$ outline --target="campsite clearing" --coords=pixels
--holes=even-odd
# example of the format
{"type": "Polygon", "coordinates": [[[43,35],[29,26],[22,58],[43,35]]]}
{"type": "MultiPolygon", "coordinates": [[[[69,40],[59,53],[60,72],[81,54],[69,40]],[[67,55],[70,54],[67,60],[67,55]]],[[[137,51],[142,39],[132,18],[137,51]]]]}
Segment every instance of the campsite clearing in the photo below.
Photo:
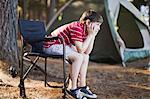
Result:
{"type": "MultiPolygon", "coordinates": [[[[90,62],[88,70],[87,80],[87,84],[90,85],[91,90],[98,94],[98,99],[150,99],[150,71],[145,70],[143,69],[143,65],[149,61],[149,59],[143,59],[145,60],[141,60],[134,62],[128,64],[129,67],[125,67],[125,68],[118,64],[119,65],[102,64],[90,62]]],[[[60,88],[52,88],[44,87],[43,77],[42,73],[36,70],[34,70],[34,71],[30,73],[30,75],[25,81],[26,90],[26,94],[29,99],[62,99],[61,96],[63,95],[60,88]]],[[[21,97],[19,97],[19,90],[18,86],[19,82],[19,78],[9,79],[8,80],[6,76],[5,78],[7,79],[0,81],[0,99],[21,99],[21,97]]],[[[50,85],[55,86],[61,86],[62,84],[63,78],[62,71],[62,67],[61,65],[62,61],[57,59],[49,59],[48,64],[48,80],[50,85]]],[[[43,64],[43,60],[41,60],[40,62],[41,66],[43,64]]],[[[2,75],[0,75],[1,77],[0,78],[5,77],[2,75]]],[[[69,97],[68,95],[68,99],[71,99],[70,95],[69,97]]]]}

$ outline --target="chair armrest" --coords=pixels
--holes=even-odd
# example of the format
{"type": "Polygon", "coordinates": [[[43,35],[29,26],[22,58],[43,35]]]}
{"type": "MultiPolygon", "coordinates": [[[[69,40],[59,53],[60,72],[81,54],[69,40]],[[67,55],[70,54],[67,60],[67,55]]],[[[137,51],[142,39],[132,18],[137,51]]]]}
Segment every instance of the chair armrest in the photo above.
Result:
{"type": "Polygon", "coordinates": [[[29,42],[29,40],[27,38],[25,42],[28,43],[38,43],[44,41],[56,40],[60,38],[58,37],[54,37],[46,36],[48,37],[44,37],[43,39],[38,39],[38,41],[35,37],[35,40],[29,42]]]}
{"type": "Polygon", "coordinates": [[[44,38],[44,41],[56,40],[60,38],[59,37],[55,37],[47,36],[44,38]]]}
{"type": "Polygon", "coordinates": [[[63,45],[65,45],[65,40],[63,38],[56,36],[58,37],[46,36],[45,35],[44,41],[56,40],[60,39],[61,40],[63,45]]]}

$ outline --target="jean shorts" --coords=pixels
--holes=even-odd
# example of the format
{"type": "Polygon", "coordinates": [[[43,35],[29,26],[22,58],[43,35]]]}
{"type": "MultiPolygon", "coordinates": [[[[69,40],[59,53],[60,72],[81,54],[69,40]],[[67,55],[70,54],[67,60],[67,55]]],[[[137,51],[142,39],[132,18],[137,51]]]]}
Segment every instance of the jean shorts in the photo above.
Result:
{"type": "MultiPolygon", "coordinates": [[[[55,44],[53,45],[48,48],[43,48],[43,50],[46,54],[57,55],[63,55],[63,45],[61,44],[55,44]]],[[[76,51],[72,48],[68,46],[65,46],[65,51],[66,51],[65,55],[66,53],[66,58],[68,58],[68,56],[74,53],[76,53],[76,51]]]]}

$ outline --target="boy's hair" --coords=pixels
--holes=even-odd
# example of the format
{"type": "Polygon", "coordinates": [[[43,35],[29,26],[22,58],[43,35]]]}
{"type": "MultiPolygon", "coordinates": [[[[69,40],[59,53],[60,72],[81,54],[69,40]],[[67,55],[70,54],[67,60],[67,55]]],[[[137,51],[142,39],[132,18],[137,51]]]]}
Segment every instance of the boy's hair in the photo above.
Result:
{"type": "Polygon", "coordinates": [[[89,11],[85,11],[82,15],[80,19],[80,21],[86,21],[88,19],[92,22],[98,22],[103,23],[103,19],[101,15],[100,15],[96,12],[93,10],[87,10],[89,11]]]}

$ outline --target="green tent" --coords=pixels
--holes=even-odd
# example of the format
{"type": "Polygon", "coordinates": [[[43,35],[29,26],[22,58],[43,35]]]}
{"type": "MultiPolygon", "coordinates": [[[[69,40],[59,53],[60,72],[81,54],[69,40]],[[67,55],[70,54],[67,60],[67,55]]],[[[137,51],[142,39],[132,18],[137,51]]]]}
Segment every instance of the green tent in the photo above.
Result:
{"type": "MultiPolygon", "coordinates": [[[[116,50],[115,52],[117,51],[119,55],[123,65],[124,65],[124,67],[126,62],[147,57],[150,57],[150,27],[146,25],[146,23],[144,20],[142,15],[134,5],[130,2],[126,0],[104,0],[105,10],[105,15],[106,15],[109,26],[110,27],[108,27],[111,32],[110,33],[112,37],[113,41],[113,45],[115,45],[116,50]]],[[[100,52],[101,51],[102,53],[102,50],[99,49],[99,47],[103,47],[103,45],[99,46],[98,46],[99,44],[98,43],[95,47],[95,48],[100,50],[94,51],[92,55],[93,60],[98,60],[99,57],[99,61],[102,56],[98,51],[100,52]]],[[[110,54],[107,56],[113,59],[111,60],[119,60],[116,55],[116,53],[112,54],[110,54]]],[[[111,46],[113,48],[109,48],[114,50],[114,46],[111,46]]],[[[95,42],[102,42],[104,41],[98,41],[98,40],[95,42]]],[[[106,49],[102,49],[104,54],[104,50],[106,49]]],[[[109,46],[110,43],[106,45],[109,46]]],[[[105,55],[106,59],[107,61],[107,57],[105,55]]],[[[103,33],[103,35],[107,35],[105,34],[103,33]]],[[[107,40],[106,42],[104,42],[106,44],[107,40]]]]}
{"type": "Polygon", "coordinates": [[[92,51],[90,59],[97,62],[115,62],[120,63],[122,62],[124,66],[126,62],[147,57],[150,57],[150,39],[149,28],[145,23],[142,18],[141,14],[134,5],[126,0],[80,0],[72,3],[63,13],[63,20],[61,21],[57,21],[53,24],[53,28],[55,28],[61,25],[69,22],[73,20],[78,20],[83,11],[87,9],[91,8],[101,13],[104,18],[104,22],[101,27],[101,30],[97,36],[96,39],[93,51],[92,51]],[[104,9],[101,11],[103,7],[104,5],[104,9]]]}

